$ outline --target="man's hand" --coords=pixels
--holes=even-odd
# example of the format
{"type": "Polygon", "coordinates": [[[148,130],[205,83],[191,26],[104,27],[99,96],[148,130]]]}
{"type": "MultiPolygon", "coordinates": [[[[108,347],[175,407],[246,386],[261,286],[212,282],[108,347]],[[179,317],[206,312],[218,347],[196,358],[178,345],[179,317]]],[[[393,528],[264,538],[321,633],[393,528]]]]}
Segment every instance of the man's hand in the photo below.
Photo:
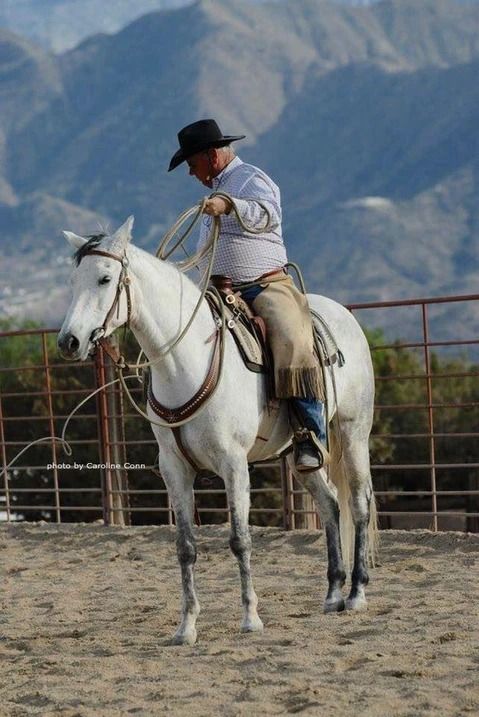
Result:
{"type": "Polygon", "coordinates": [[[213,216],[218,216],[224,214],[229,214],[232,206],[230,202],[221,197],[213,197],[205,202],[203,213],[213,216]]]}

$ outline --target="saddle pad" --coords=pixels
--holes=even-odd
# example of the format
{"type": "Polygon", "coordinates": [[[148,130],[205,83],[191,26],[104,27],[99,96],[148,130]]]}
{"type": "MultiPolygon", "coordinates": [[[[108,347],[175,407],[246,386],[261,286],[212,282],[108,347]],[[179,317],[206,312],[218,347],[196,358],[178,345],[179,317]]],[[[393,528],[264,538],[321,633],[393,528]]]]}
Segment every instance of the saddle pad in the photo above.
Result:
{"type": "Polygon", "coordinates": [[[319,357],[321,364],[333,364],[337,359],[339,368],[344,364],[344,357],[338,346],[334,337],[327,323],[319,313],[310,308],[310,311],[313,321],[314,332],[317,340],[315,343],[321,350],[321,356],[319,357]]]}

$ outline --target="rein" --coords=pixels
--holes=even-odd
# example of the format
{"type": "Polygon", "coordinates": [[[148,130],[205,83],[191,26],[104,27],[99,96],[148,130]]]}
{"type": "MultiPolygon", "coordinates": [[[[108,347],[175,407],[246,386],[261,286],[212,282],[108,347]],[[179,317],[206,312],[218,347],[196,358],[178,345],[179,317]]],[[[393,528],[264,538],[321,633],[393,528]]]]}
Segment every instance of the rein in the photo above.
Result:
{"type": "MultiPolygon", "coordinates": [[[[33,441],[20,451],[0,473],[1,478],[21,455],[33,445],[47,441],[59,443],[67,455],[72,455],[72,450],[65,438],[67,427],[72,417],[83,404],[106,387],[120,382],[133,408],[153,425],[171,428],[179,449],[193,467],[197,468],[182,444],[179,428],[189,422],[203,410],[212,398],[219,384],[222,374],[224,359],[226,325],[223,302],[216,289],[207,287],[211,276],[216,246],[220,231],[220,216],[214,216],[210,237],[199,252],[176,265],[180,271],[186,271],[195,266],[211,250],[208,266],[205,276],[205,284],[191,317],[176,339],[153,361],[138,362],[143,352],[141,350],[136,364],[127,364],[119,349],[112,347],[105,337],[107,326],[116,309],[118,317],[121,293],[125,290],[127,303],[127,319],[124,327],[129,328],[132,308],[130,287],[132,282],[128,274],[129,262],[126,252],[121,257],[111,253],[93,248],[87,251],[84,256],[97,255],[118,261],[122,267],[119,277],[114,299],[102,325],[93,331],[90,339],[94,344],[99,344],[112,360],[118,373],[118,378],[92,392],[75,407],[68,417],[64,425],[61,437],[50,436],[33,441]],[[126,381],[133,378],[142,381],[138,371],[161,361],[183,338],[190,328],[204,298],[208,298],[208,292],[219,297],[216,321],[217,325],[215,346],[210,367],[202,386],[190,401],[176,409],[164,407],[155,399],[154,404],[150,403],[156,414],[166,419],[164,422],[155,420],[140,408],[133,398],[126,381]],[[124,369],[135,369],[137,374],[124,375],[124,369]]],[[[161,260],[167,259],[177,248],[181,247],[202,215],[206,198],[202,202],[184,211],[163,238],[155,254],[161,260]],[[194,216],[187,229],[176,242],[172,249],[166,250],[173,237],[192,215],[194,216]]],[[[271,216],[267,206],[261,205],[267,215],[266,226],[259,229],[248,228],[239,215],[234,199],[226,193],[214,192],[209,197],[219,196],[229,201],[242,228],[252,234],[260,234],[270,227],[271,216]]],[[[297,272],[302,292],[306,293],[300,270],[295,264],[289,263],[297,272]]],[[[336,388],[331,366],[335,398],[337,405],[336,388]]]]}

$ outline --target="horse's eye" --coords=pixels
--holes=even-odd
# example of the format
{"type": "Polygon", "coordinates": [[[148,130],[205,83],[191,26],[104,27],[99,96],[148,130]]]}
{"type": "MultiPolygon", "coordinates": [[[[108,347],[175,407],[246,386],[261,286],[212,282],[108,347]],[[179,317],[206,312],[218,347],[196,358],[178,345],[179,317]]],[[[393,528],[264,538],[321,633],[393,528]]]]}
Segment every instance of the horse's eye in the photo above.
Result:
{"type": "Polygon", "coordinates": [[[100,285],[108,284],[111,280],[111,277],[108,275],[106,275],[100,279],[99,282],[100,285]]]}

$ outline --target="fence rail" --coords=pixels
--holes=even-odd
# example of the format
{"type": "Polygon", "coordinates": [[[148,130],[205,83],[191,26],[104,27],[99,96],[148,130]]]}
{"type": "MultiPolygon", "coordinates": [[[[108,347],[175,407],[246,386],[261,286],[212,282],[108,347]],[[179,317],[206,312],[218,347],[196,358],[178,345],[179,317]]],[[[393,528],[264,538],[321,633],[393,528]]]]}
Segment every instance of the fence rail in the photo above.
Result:
{"type": "MultiPolygon", "coordinates": [[[[69,441],[74,455],[66,457],[53,437],[61,435],[62,425],[78,402],[115,377],[110,359],[99,349],[94,361],[76,365],[60,361],[55,348],[55,329],[32,329],[0,333],[0,501],[0,518],[6,521],[36,519],[55,521],[102,520],[107,523],[174,522],[166,488],[155,471],[156,444],[145,421],[124,407],[122,393],[115,387],[106,388],[88,401],[71,420],[69,441]],[[14,456],[31,441],[46,437],[47,441],[33,447],[8,468],[14,456]]],[[[477,447],[479,408],[479,295],[469,295],[356,304],[348,306],[364,326],[387,326],[379,343],[370,346],[376,365],[377,404],[375,426],[372,437],[372,471],[382,527],[422,527],[479,531],[479,451],[477,447]],[[469,336],[454,337],[454,318],[447,322],[443,315],[467,305],[469,336]],[[406,310],[417,313],[400,322],[395,313],[406,310]],[[403,338],[391,342],[391,335],[396,332],[403,338]],[[441,319],[430,314],[441,308],[441,319]]],[[[257,464],[252,471],[252,522],[281,525],[288,529],[319,525],[311,501],[289,472],[284,461],[257,464]]],[[[196,496],[198,514],[208,523],[228,519],[225,491],[217,476],[197,479],[196,496]]]]}

